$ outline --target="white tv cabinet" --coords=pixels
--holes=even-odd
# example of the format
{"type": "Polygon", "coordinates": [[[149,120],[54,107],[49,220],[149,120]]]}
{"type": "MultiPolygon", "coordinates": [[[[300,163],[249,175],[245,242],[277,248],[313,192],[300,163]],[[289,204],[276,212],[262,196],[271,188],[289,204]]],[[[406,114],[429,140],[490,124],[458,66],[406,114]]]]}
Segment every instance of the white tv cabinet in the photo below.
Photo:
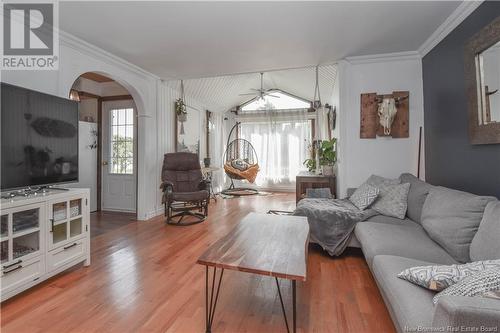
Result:
{"type": "Polygon", "coordinates": [[[10,199],[1,199],[0,212],[1,221],[0,226],[0,254],[1,260],[0,289],[0,302],[5,300],[81,262],[86,266],[90,265],[90,240],[89,189],[71,189],[67,191],[54,190],[25,197],[17,197],[10,199]]]}

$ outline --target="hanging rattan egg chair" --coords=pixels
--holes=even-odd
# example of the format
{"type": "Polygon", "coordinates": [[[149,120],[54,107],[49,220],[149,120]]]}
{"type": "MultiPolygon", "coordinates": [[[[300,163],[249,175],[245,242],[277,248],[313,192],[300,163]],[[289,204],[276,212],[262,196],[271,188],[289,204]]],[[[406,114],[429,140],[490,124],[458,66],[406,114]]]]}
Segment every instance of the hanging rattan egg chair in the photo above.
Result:
{"type": "Polygon", "coordinates": [[[252,145],[248,140],[242,139],[235,139],[230,141],[232,132],[241,123],[237,122],[230,132],[226,149],[223,157],[225,174],[230,178],[231,183],[229,187],[221,192],[223,194],[233,196],[239,196],[254,195],[260,193],[256,189],[240,187],[236,187],[233,180],[245,180],[251,183],[254,183],[258,173],[259,169],[257,153],[252,145]]]}

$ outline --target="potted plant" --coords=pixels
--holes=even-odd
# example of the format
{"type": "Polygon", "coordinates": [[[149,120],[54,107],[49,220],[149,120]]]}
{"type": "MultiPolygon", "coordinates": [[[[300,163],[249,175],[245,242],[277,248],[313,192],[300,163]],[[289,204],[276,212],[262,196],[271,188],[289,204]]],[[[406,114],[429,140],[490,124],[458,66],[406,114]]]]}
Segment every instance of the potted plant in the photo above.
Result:
{"type": "Polygon", "coordinates": [[[310,158],[304,160],[303,165],[307,166],[308,171],[312,173],[317,171],[317,164],[316,159],[317,155],[318,141],[314,140],[313,143],[309,144],[308,147],[309,154],[310,158]]]}
{"type": "Polygon", "coordinates": [[[330,176],[334,174],[334,166],[336,162],[337,157],[336,144],[336,138],[332,138],[331,140],[326,140],[322,141],[319,150],[319,163],[322,169],[322,174],[326,176],[330,176]]]}

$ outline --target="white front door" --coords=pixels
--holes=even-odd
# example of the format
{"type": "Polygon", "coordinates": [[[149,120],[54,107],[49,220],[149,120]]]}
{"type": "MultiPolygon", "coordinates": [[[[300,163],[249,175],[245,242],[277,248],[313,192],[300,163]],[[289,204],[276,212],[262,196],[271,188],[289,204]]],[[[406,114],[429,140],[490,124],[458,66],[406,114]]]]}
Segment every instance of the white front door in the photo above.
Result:
{"type": "Polygon", "coordinates": [[[103,102],[102,109],[102,187],[102,210],[132,212],[136,212],[136,180],[137,170],[136,133],[136,108],[133,100],[125,100],[123,101],[115,101],[103,102]]]}

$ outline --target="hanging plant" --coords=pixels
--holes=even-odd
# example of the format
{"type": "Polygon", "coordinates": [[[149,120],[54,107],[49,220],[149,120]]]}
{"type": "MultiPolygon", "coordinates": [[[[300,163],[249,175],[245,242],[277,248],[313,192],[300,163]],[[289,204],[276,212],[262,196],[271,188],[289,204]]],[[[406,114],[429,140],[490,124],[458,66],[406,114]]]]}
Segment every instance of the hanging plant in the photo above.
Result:
{"type": "Polygon", "coordinates": [[[187,119],[187,112],[185,102],[180,98],[175,101],[175,111],[179,122],[185,122],[187,119]]]}

